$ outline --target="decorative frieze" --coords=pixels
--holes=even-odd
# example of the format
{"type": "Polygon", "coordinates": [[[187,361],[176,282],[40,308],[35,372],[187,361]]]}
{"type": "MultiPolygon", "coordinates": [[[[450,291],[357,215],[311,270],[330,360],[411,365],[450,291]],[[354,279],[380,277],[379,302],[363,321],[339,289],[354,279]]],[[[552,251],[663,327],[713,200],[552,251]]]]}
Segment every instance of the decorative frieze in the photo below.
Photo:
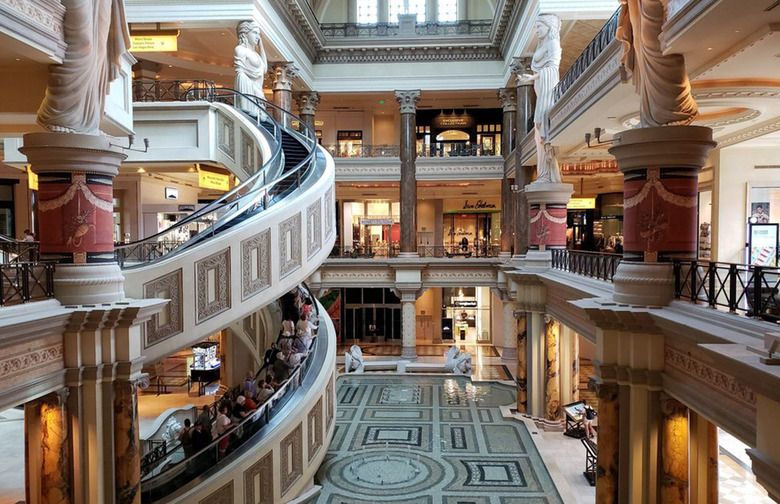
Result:
{"type": "Polygon", "coordinates": [[[235,124],[233,120],[221,112],[217,112],[217,146],[220,151],[232,160],[235,160],[235,143],[234,132],[235,124]]]}
{"type": "Polygon", "coordinates": [[[295,215],[285,220],[279,224],[279,241],[280,263],[280,277],[283,278],[295,270],[301,267],[301,250],[302,246],[301,241],[301,213],[295,215]]]}
{"type": "Polygon", "coordinates": [[[0,359],[0,383],[3,383],[6,389],[18,383],[63,369],[64,365],[63,358],[63,345],[61,336],[56,336],[9,347],[3,348],[3,355],[0,359]]]}
{"type": "Polygon", "coordinates": [[[267,229],[241,242],[242,280],[242,301],[258,293],[271,286],[271,236],[270,229],[267,229]]]}
{"type": "Polygon", "coordinates": [[[321,217],[322,213],[321,206],[321,200],[317,199],[315,202],[308,206],[307,211],[307,258],[311,259],[313,255],[317,253],[322,247],[322,234],[321,217]]]}
{"type": "Polygon", "coordinates": [[[154,315],[146,324],[145,348],[149,347],[182,332],[183,326],[182,269],[179,269],[145,284],[144,285],[144,298],[160,298],[170,300],[160,313],[154,315]]]}
{"type": "Polygon", "coordinates": [[[196,274],[197,322],[198,324],[226,310],[230,309],[231,305],[230,294],[230,248],[227,248],[195,263],[196,274]]]}

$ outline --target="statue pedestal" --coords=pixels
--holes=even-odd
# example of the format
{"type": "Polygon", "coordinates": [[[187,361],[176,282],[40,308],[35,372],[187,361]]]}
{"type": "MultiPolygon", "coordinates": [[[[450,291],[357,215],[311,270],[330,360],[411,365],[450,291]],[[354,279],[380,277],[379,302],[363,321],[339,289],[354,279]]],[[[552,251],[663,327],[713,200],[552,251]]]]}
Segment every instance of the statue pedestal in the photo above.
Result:
{"type": "Polygon", "coordinates": [[[19,150],[27,156],[33,172],[39,175],[38,209],[40,222],[40,260],[57,263],[54,278],[55,297],[63,304],[90,304],[115,302],[124,299],[123,277],[114,257],[113,180],[126,156],[118,147],[111,146],[109,137],[62,133],[31,133],[24,136],[24,146],[19,150]]]}
{"type": "Polygon", "coordinates": [[[614,300],[621,303],[662,306],[668,304],[674,295],[673,260],[696,260],[698,228],[697,220],[698,206],[698,172],[704,165],[710,151],[714,146],[711,129],[698,126],[665,126],[628,130],[616,135],[609,151],[615,156],[620,170],[624,175],[624,247],[623,258],[614,276],[614,300]]]}
{"type": "Polygon", "coordinates": [[[525,256],[524,266],[529,270],[545,270],[550,268],[552,259],[551,254],[551,249],[566,249],[566,229],[567,211],[566,206],[574,192],[572,184],[560,184],[540,182],[533,182],[525,187],[525,194],[529,208],[529,249],[525,256]]]}

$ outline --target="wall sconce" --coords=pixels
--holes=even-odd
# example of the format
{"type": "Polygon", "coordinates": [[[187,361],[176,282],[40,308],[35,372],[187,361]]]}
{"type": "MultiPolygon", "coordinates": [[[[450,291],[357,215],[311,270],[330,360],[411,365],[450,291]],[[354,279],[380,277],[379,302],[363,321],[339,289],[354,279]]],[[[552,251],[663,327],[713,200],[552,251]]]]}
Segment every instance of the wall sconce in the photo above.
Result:
{"type": "Polygon", "coordinates": [[[128,137],[128,143],[127,147],[111,143],[109,145],[114,147],[118,147],[126,151],[132,151],[145,153],[149,150],[150,143],[148,138],[143,138],[144,146],[144,150],[138,149],[133,149],[132,147],[134,143],[135,139],[135,135],[131,134],[128,137]]]}
{"type": "Polygon", "coordinates": [[[593,134],[589,133],[585,133],[585,140],[588,148],[598,147],[599,146],[611,144],[613,140],[602,141],[600,137],[602,133],[602,129],[597,126],[594,130],[593,134]],[[596,141],[595,145],[591,145],[591,141],[592,137],[595,137],[596,141]]]}

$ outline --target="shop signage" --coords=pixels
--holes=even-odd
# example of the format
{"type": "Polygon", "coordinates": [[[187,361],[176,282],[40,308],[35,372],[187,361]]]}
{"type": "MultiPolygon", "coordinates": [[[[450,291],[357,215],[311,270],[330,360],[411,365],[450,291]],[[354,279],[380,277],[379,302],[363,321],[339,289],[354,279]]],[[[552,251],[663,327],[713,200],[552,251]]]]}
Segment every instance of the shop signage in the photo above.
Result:
{"type": "Polygon", "coordinates": [[[131,35],[131,43],[130,52],[173,52],[177,51],[177,34],[163,34],[155,33],[147,35],[131,35]]]}
{"type": "Polygon", "coordinates": [[[778,227],[778,224],[774,223],[770,224],[750,224],[750,264],[756,266],[775,267],[777,264],[778,227]]]}
{"type": "Polygon", "coordinates": [[[474,126],[474,119],[471,115],[439,115],[434,118],[432,122],[432,125],[437,128],[470,128],[474,126]]]}
{"type": "Polygon", "coordinates": [[[198,167],[198,172],[199,188],[205,188],[226,191],[230,190],[230,179],[229,175],[216,173],[202,170],[198,167]]]}
{"type": "Polygon", "coordinates": [[[38,175],[35,173],[31,171],[31,167],[27,165],[28,181],[28,188],[31,190],[38,190],[38,175]]]}
{"type": "Polygon", "coordinates": [[[477,305],[477,301],[473,300],[457,300],[453,302],[453,306],[455,307],[470,308],[475,308],[479,305],[477,305]]]}
{"type": "Polygon", "coordinates": [[[362,218],[361,221],[362,225],[393,225],[394,223],[393,218],[362,218]]]}
{"type": "Polygon", "coordinates": [[[463,205],[463,210],[470,209],[496,209],[496,205],[492,203],[482,200],[478,200],[473,204],[466,200],[463,205]]]}
{"type": "Polygon", "coordinates": [[[181,212],[194,212],[196,208],[195,205],[178,205],[178,211],[181,212]]]}
{"type": "MultiPolygon", "coordinates": [[[[314,124],[316,128],[317,127],[321,127],[325,125],[323,120],[315,120],[314,124]]],[[[291,122],[291,126],[295,128],[299,127],[300,126],[300,122],[296,120],[295,120],[291,122]]]]}
{"type": "Polygon", "coordinates": [[[572,198],[567,205],[567,210],[578,210],[595,209],[596,205],[596,197],[592,198],[572,198]]]}

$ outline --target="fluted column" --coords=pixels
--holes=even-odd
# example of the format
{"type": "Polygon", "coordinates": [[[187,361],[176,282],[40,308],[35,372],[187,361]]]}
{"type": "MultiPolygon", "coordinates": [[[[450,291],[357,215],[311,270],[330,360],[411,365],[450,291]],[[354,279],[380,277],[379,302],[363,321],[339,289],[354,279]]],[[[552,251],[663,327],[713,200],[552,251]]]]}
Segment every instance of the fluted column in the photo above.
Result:
{"type": "Polygon", "coordinates": [[[601,382],[598,387],[598,440],[596,486],[596,501],[600,504],[614,504],[618,502],[619,475],[619,452],[620,438],[618,388],[615,382],[601,382]]]}
{"type": "Polygon", "coordinates": [[[503,300],[503,319],[504,323],[503,330],[503,343],[501,355],[503,361],[513,361],[517,359],[517,320],[514,315],[515,309],[515,303],[511,300],[503,300]]]}
{"type": "Polygon", "coordinates": [[[26,499],[28,503],[55,504],[71,504],[70,443],[67,416],[67,404],[68,389],[64,388],[25,404],[25,409],[27,470],[25,471],[27,492],[26,499]]]}
{"type": "Polygon", "coordinates": [[[313,131],[315,128],[315,113],[320,100],[319,94],[315,91],[302,91],[294,93],[293,95],[299,110],[299,116],[304,124],[307,124],[313,131]]]}
{"type": "Polygon", "coordinates": [[[689,433],[688,408],[675,399],[668,397],[662,397],[661,403],[663,416],[661,432],[661,482],[660,503],[665,504],[688,504],[688,488],[689,480],[688,469],[689,433]]]}
{"type": "MultiPolygon", "coordinates": [[[[292,87],[294,79],[299,75],[299,69],[291,62],[276,62],[271,65],[273,81],[273,101],[275,105],[284,110],[290,112],[292,107],[292,87]]],[[[275,117],[278,121],[283,121],[283,115],[276,110],[275,117]]]]}
{"type": "Polygon", "coordinates": [[[416,346],[416,310],[415,305],[417,296],[415,291],[404,291],[401,296],[402,314],[402,359],[417,359],[416,346]]]}
{"type": "Polygon", "coordinates": [[[545,327],[546,359],[545,408],[545,419],[553,421],[560,419],[561,404],[560,399],[560,389],[561,385],[559,352],[560,348],[560,323],[550,317],[546,322],[545,327]]]}
{"type": "Polygon", "coordinates": [[[517,391],[517,411],[523,413],[527,412],[527,340],[528,334],[527,327],[529,314],[525,313],[518,318],[517,337],[517,367],[516,371],[517,391]]]}
{"type": "MultiPolygon", "coordinates": [[[[522,150],[522,141],[528,132],[528,124],[533,116],[533,107],[535,96],[532,85],[524,84],[519,77],[524,73],[529,73],[530,58],[514,58],[510,68],[515,77],[517,83],[516,94],[515,163],[515,171],[514,184],[522,189],[531,182],[530,168],[523,166],[522,161],[524,154],[522,150]]],[[[524,192],[516,192],[514,209],[515,217],[515,226],[514,255],[523,255],[527,252],[529,245],[528,239],[529,227],[528,204],[524,192]]]]}
{"type": "Polygon", "coordinates": [[[512,155],[511,151],[514,135],[515,122],[517,113],[517,99],[516,90],[512,88],[503,88],[498,91],[498,97],[502,104],[503,115],[502,128],[502,153],[504,161],[504,173],[501,188],[501,222],[500,251],[502,255],[509,257],[513,249],[514,241],[514,195],[511,190],[511,186],[514,182],[514,178],[509,178],[507,172],[508,162],[512,155]]]}
{"type": "Polygon", "coordinates": [[[136,379],[118,379],[113,383],[114,393],[114,437],[115,471],[115,494],[116,504],[141,504],[141,487],[140,462],[141,452],[139,440],[138,407],[138,398],[137,391],[138,387],[149,385],[144,376],[136,379]]]}
{"type": "Polygon", "coordinates": [[[123,277],[114,257],[113,181],[126,154],[108,137],[65,133],[31,133],[24,135],[24,145],[20,150],[27,158],[33,171],[39,175],[38,208],[40,227],[40,256],[42,260],[58,263],[54,275],[54,294],[62,304],[87,304],[108,303],[124,299],[123,277]]]}
{"type": "Polygon", "coordinates": [[[400,153],[401,169],[400,192],[401,206],[400,210],[401,228],[400,251],[402,255],[417,256],[417,216],[416,155],[416,105],[420,98],[420,90],[410,90],[408,91],[395,91],[395,95],[400,107],[401,124],[400,139],[400,153]]]}

